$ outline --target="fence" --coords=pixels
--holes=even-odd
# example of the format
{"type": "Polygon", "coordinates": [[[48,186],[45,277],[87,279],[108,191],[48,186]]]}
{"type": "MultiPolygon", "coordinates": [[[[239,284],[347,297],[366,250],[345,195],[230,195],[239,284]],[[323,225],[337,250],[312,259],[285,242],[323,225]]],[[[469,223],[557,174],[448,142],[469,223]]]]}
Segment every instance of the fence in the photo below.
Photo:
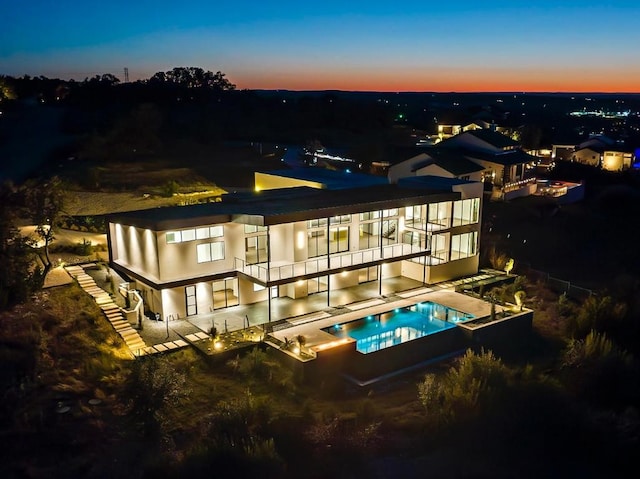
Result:
{"type": "Polygon", "coordinates": [[[534,269],[525,263],[519,263],[517,260],[518,269],[517,273],[525,276],[529,279],[535,281],[539,281],[543,283],[556,293],[565,294],[570,298],[576,300],[583,300],[598,293],[590,289],[581,287],[573,284],[569,281],[553,277],[547,272],[534,269]]]}

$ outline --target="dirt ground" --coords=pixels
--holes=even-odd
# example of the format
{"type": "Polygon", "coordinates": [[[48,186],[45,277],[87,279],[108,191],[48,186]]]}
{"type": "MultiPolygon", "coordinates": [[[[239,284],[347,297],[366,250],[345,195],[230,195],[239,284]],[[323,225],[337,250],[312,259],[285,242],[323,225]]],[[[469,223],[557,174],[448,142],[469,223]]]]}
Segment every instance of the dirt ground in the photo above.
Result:
{"type": "Polygon", "coordinates": [[[198,199],[219,196],[227,192],[223,189],[215,186],[207,185],[200,191],[189,193],[180,193],[167,197],[148,193],[132,192],[97,192],[77,190],[69,191],[65,202],[65,211],[69,216],[100,215],[112,213],[184,204],[197,201],[198,199]]]}

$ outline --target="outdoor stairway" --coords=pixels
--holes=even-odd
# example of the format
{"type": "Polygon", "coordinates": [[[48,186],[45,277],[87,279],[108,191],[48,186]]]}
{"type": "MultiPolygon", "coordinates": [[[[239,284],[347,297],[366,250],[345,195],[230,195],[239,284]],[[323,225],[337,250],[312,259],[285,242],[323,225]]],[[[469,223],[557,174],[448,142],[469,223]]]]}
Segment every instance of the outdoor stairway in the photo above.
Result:
{"type": "MultiPolygon", "coordinates": [[[[83,290],[92,296],[113,328],[121,337],[134,357],[136,357],[173,350],[188,346],[184,340],[170,341],[165,343],[148,346],[141,337],[136,329],[134,329],[124,315],[121,308],[114,302],[110,295],[96,284],[94,279],[88,274],[87,274],[82,266],[75,265],[66,267],[67,272],[76,280],[83,290]]],[[[96,266],[92,264],[87,266],[96,266]]]]}

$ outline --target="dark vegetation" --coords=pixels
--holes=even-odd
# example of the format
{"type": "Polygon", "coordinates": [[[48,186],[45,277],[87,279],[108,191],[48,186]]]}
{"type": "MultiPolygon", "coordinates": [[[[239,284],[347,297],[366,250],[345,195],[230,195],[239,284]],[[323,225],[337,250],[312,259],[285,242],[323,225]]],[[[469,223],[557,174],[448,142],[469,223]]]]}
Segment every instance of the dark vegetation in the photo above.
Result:
{"type": "Polygon", "coordinates": [[[550,177],[571,181],[584,182],[586,194],[583,201],[569,204],[561,204],[550,198],[531,196],[510,203],[496,202],[485,202],[483,214],[483,226],[481,251],[487,254],[494,248],[508,256],[516,259],[516,271],[524,272],[529,267],[547,272],[557,278],[569,281],[586,288],[629,293],[637,288],[637,273],[640,269],[640,252],[637,239],[640,235],[640,224],[636,219],[638,202],[640,198],[640,176],[637,171],[607,172],[572,163],[561,163],[551,172],[550,177]]]}
{"type": "Polygon", "coordinates": [[[208,72],[198,68],[175,68],[142,81],[121,84],[113,75],[96,76],[80,82],[38,77],[0,77],[0,105],[5,114],[0,119],[0,151],[9,163],[25,163],[18,173],[10,171],[2,175],[15,179],[41,174],[67,174],[87,188],[125,188],[124,178],[109,179],[122,163],[146,165],[150,162],[168,167],[190,168],[210,181],[225,186],[247,186],[246,170],[261,162],[264,169],[282,167],[277,153],[269,145],[303,145],[314,142],[343,151],[367,172],[372,162],[389,159],[398,146],[413,146],[422,135],[437,133],[436,117],[450,113],[469,116],[486,110],[497,111],[504,117],[503,123],[519,130],[521,142],[529,148],[548,147],[552,141],[566,141],[586,137],[594,131],[625,139],[630,146],[640,146],[640,121],[635,113],[623,121],[567,116],[569,111],[585,108],[594,109],[640,111],[640,96],[544,94],[465,94],[349,92],[333,91],[306,92],[237,90],[224,74],[208,72]],[[30,128],[41,120],[41,127],[30,128]]]}
{"type": "MultiPolygon", "coordinates": [[[[13,478],[200,477],[348,478],[352,477],[405,478],[431,477],[446,478],[633,477],[640,436],[640,302],[634,206],[638,192],[637,177],[575,168],[554,171],[561,178],[587,181],[587,197],[581,204],[563,205],[528,198],[510,203],[485,203],[482,265],[503,268],[509,258],[515,258],[514,272],[520,275],[513,284],[480,292],[499,301],[514,301],[516,296],[535,311],[532,335],[527,341],[491,351],[477,349],[459,358],[364,389],[304,383],[278,361],[280,351],[253,349],[226,362],[211,364],[190,350],[134,361],[128,359],[124,345],[89,297],[75,285],[41,290],[48,254],[18,236],[15,225],[22,216],[75,223],[78,228],[89,228],[96,219],[64,218],[56,187],[68,184],[49,181],[51,171],[88,188],[110,190],[135,188],[159,166],[194,170],[211,181],[247,187],[256,164],[280,166],[279,159],[246,146],[240,154],[231,142],[305,142],[313,139],[348,147],[372,159],[390,144],[403,143],[415,128],[429,129],[433,111],[450,105],[452,96],[438,95],[421,104],[428,95],[392,95],[396,102],[379,102],[374,94],[266,92],[238,92],[218,74],[190,70],[166,72],[148,83],[120,84],[108,75],[77,83],[46,79],[3,79],[2,108],[10,114],[22,108],[14,98],[33,98],[62,112],[61,131],[73,140],[51,154],[39,180],[0,188],[0,434],[2,438],[0,476],[13,478]],[[592,289],[593,294],[580,300],[553,290],[529,271],[535,267],[592,289]],[[122,176],[123,164],[146,172],[122,176]]],[[[527,131],[531,142],[543,141],[548,132],[527,131]]],[[[532,108],[531,117],[545,120],[548,109],[532,108]]],[[[558,112],[575,100],[557,97],[558,112]]],[[[168,194],[177,186],[162,180],[168,194]]],[[[457,96],[481,103],[486,98],[457,96]]]]}
{"type": "Polygon", "coordinates": [[[462,357],[367,388],[303,383],[279,361],[279,351],[254,348],[224,362],[207,362],[192,349],[134,361],[126,359],[125,348],[90,298],[75,285],[38,292],[27,302],[1,314],[0,349],[3,358],[1,423],[3,436],[2,477],[111,477],[124,474],[136,477],[210,477],[212,472],[240,477],[316,478],[333,477],[425,477],[425,470],[434,477],[633,477],[625,473],[634,463],[640,434],[638,348],[628,337],[638,317],[633,304],[602,295],[579,304],[522,278],[517,283],[490,292],[506,299],[517,289],[526,291],[526,305],[536,308],[532,338],[508,351],[469,351],[462,357]]]}

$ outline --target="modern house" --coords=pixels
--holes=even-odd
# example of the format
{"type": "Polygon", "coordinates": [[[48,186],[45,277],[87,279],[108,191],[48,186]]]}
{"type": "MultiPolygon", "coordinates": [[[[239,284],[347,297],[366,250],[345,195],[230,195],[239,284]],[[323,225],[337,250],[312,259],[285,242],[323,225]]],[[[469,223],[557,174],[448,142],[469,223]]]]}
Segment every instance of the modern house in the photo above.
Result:
{"type": "Polygon", "coordinates": [[[481,219],[482,183],[459,179],[425,176],[398,180],[396,184],[389,184],[387,178],[314,168],[300,168],[256,174],[256,192],[225,194],[221,202],[118,213],[108,216],[108,244],[111,267],[130,282],[131,287],[139,291],[148,309],[166,318],[184,318],[242,304],[263,304],[270,322],[280,320],[272,306],[280,298],[300,299],[316,294],[329,296],[332,292],[366,282],[376,281],[381,284],[394,278],[410,278],[425,285],[478,272],[479,256],[478,249],[481,219]]]}

